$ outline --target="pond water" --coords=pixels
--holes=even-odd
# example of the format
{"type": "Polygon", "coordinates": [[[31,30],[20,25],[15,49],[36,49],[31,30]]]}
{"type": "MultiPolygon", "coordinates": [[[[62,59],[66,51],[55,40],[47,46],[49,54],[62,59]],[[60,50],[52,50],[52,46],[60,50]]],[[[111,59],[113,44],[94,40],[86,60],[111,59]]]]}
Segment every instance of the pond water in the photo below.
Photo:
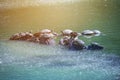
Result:
{"type": "MultiPolygon", "coordinates": [[[[40,0],[23,0],[19,1],[11,0],[13,1],[5,0],[1,0],[0,3],[0,80],[119,80],[120,78],[120,41],[119,43],[120,37],[119,38],[120,32],[119,33],[120,28],[120,22],[119,24],[120,18],[120,5],[120,1],[116,0],[75,0],[76,1],[70,0],[63,0],[65,1],[56,0],[56,2],[52,0],[47,0],[49,1],[44,2],[44,0],[38,1],[40,0]],[[84,41],[85,41],[86,45],[90,44],[92,42],[97,42],[104,46],[105,48],[104,50],[100,51],[85,51],[87,50],[79,51],[70,51],[67,49],[63,47],[58,45],[52,46],[41,45],[28,42],[14,41],[10,41],[8,40],[11,35],[18,32],[23,32],[33,30],[33,33],[45,28],[51,29],[53,30],[59,33],[60,33],[61,30],[68,29],[68,28],[78,32],[80,32],[87,29],[93,30],[97,29],[101,31],[103,33],[99,36],[93,37],[92,38],[80,37],[78,37],[84,41]]],[[[57,43],[59,39],[56,39],[57,43]]]]}
{"type": "Polygon", "coordinates": [[[9,41],[1,41],[0,44],[1,45],[0,48],[1,48],[0,53],[1,53],[0,58],[0,75],[1,75],[0,79],[3,80],[22,80],[20,79],[29,80],[57,80],[67,80],[65,79],[74,80],[72,79],[79,80],[119,80],[120,78],[120,57],[116,55],[112,54],[107,54],[103,51],[70,51],[60,46],[48,46],[30,43],[23,42],[9,41]]]}

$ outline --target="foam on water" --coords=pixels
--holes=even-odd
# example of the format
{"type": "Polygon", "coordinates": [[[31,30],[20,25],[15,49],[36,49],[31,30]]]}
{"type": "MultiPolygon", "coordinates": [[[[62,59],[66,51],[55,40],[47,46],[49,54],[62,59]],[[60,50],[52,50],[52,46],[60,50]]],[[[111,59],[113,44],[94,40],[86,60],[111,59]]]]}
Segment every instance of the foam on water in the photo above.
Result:
{"type": "Polygon", "coordinates": [[[45,80],[68,80],[66,79],[73,80],[115,80],[119,80],[120,78],[120,57],[116,55],[112,54],[107,54],[103,51],[70,51],[66,49],[63,47],[57,45],[55,46],[48,46],[30,43],[25,42],[13,41],[0,41],[0,71],[1,79],[8,80],[17,80],[24,79],[34,80],[38,79],[45,80]],[[6,75],[6,79],[5,77],[6,75]]]}

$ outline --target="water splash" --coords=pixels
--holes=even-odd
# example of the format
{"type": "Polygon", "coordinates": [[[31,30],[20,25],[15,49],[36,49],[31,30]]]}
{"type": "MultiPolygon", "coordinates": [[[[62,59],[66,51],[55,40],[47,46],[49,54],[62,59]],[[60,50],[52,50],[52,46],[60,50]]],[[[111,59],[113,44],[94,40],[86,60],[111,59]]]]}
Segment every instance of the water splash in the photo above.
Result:
{"type": "MultiPolygon", "coordinates": [[[[4,41],[0,42],[0,64],[1,68],[0,71],[5,72],[8,70],[8,72],[10,71],[9,68],[12,68],[13,71],[16,72],[14,76],[20,75],[23,76],[24,73],[27,73],[31,72],[31,74],[27,74],[23,77],[25,78],[28,76],[35,76],[31,79],[35,79],[35,77],[39,77],[37,78],[41,79],[45,78],[45,75],[49,77],[45,79],[45,80],[49,78],[49,80],[54,80],[58,78],[59,79],[63,78],[63,80],[65,80],[71,77],[71,79],[80,80],[78,79],[87,80],[107,80],[105,79],[113,80],[117,79],[119,80],[120,64],[120,57],[116,55],[112,54],[108,54],[103,51],[70,51],[60,46],[48,46],[30,43],[25,42],[7,41],[4,41]],[[21,74],[19,73],[23,73],[23,74],[21,74]],[[91,79],[89,78],[90,76],[91,78],[91,79]],[[43,74],[40,73],[42,72],[43,74]],[[23,68],[24,66],[24,70],[23,68]],[[60,75],[57,75],[58,74],[60,75]]],[[[14,74],[12,71],[10,72],[14,74]]],[[[14,79],[13,75],[10,77],[13,77],[14,79]]]]}

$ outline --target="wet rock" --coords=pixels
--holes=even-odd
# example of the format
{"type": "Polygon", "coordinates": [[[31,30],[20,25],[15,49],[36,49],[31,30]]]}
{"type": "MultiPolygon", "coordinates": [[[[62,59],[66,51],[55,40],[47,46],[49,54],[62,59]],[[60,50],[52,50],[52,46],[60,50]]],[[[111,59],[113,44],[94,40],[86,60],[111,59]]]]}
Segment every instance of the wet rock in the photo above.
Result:
{"type": "Polygon", "coordinates": [[[91,44],[87,46],[87,50],[103,50],[105,48],[97,43],[91,43],[91,44]]]}

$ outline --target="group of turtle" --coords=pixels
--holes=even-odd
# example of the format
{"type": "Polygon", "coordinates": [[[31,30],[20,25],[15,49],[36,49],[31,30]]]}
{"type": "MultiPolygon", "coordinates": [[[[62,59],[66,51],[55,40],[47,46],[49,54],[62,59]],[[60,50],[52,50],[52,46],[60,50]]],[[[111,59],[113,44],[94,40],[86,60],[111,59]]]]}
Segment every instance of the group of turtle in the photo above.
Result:
{"type": "Polygon", "coordinates": [[[98,30],[92,30],[94,31],[89,30],[86,30],[81,33],[75,32],[69,29],[64,29],[66,30],[61,31],[61,34],[59,34],[51,30],[47,29],[44,29],[38,32],[33,34],[32,31],[28,32],[23,32],[17,33],[11,36],[10,39],[11,40],[16,40],[25,41],[37,43],[41,44],[50,45],[55,45],[56,43],[55,39],[58,37],[61,37],[60,41],[59,39],[59,44],[68,48],[71,50],[81,50],[85,49],[90,50],[103,50],[101,49],[105,48],[97,43],[91,43],[90,45],[86,46],[84,41],[81,40],[77,37],[82,36],[88,36],[92,35],[97,36],[101,34],[102,33],[98,30]]]}

